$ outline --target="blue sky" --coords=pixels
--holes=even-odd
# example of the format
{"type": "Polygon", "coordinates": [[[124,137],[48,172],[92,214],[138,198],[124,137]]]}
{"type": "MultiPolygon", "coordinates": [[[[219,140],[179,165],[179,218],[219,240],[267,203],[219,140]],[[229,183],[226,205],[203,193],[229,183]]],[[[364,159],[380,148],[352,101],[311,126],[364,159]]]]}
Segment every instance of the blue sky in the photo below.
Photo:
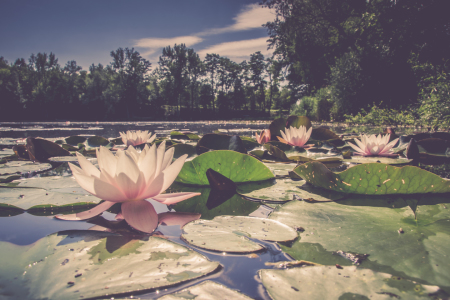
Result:
{"type": "Polygon", "coordinates": [[[157,62],[163,47],[183,43],[197,52],[203,60],[205,53],[216,53],[238,62],[249,58],[250,54],[260,50],[267,57],[270,53],[267,49],[268,32],[261,25],[276,18],[273,12],[258,5],[258,1],[246,0],[129,0],[125,1],[109,0],[0,0],[3,15],[0,19],[0,55],[11,62],[18,58],[28,59],[32,53],[45,52],[53,52],[59,60],[60,65],[64,66],[68,60],[75,60],[85,71],[93,63],[109,64],[111,60],[109,52],[118,48],[133,47],[153,63],[152,68],[157,67],[157,62]]]}

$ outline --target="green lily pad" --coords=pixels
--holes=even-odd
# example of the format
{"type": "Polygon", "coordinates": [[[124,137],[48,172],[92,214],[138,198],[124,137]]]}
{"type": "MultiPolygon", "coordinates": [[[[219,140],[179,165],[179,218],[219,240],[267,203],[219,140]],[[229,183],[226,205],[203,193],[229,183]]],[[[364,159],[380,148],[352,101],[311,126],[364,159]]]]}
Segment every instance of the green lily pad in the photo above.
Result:
{"type": "Polygon", "coordinates": [[[312,133],[311,131],[311,136],[310,138],[314,140],[324,141],[331,140],[341,140],[339,136],[335,133],[327,128],[321,127],[317,128],[313,128],[312,133]]]}
{"type": "Polygon", "coordinates": [[[58,156],[71,156],[70,152],[63,148],[57,144],[45,139],[28,137],[26,140],[27,142],[26,147],[28,155],[30,160],[37,161],[46,161],[48,158],[58,156]]]}
{"type": "MultiPolygon", "coordinates": [[[[311,246],[318,245],[330,253],[340,251],[357,254],[368,254],[368,258],[360,264],[360,268],[369,268],[375,271],[384,272],[425,283],[440,286],[450,291],[450,263],[448,259],[447,250],[450,246],[450,230],[449,223],[450,213],[447,207],[448,197],[430,196],[421,196],[416,199],[419,205],[416,210],[416,216],[408,204],[412,198],[389,197],[363,198],[359,196],[338,202],[318,203],[311,204],[301,201],[291,201],[278,208],[270,215],[270,219],[277,220],[296,228],[303,227],[305,231],[300,234],[300,244],[311,246]]],[[[311,254],[313,263],[316,256],[311,254]]],[[[297,252],[293,254],[296,259],[303,259],[295,256],[297,252]]]]}
{"type": "Polygon", "coordinates": [[[298,116],[292,115],[290,116],[289,116],[286,122],[286,126],[284,127],[288,128],[291,127],[300,128],[300,126],[305,126],[307,130],[311,127],[312,127],[312,124],[309,118],[305,116],[298,116]]]}
{"type": "Polygon", "coordinates": [[[88,138],[87,141],[88,146],[92,147],[96,147],[105,146],[109,144],[110,143],[109,140],[103,137],[99,136],[92,136],[88,138]]]}
{"type": "Polygon", "coordinates": [[[280,131],[283,131],[284,133],[286,126],[286,122],[287,122],[285,118],[281,117],[276,119],[269,125],[269,129],[271,134],[271,140],[274,141],[278,141],[277,136],[281,137],[281,135],[280,131]]]}
{"type": "Polygon", "coordinates": [[[267,163],[265,164],[275,175],[280,176],[288,176],[289,172],[294,170],[297,165],[298,164],[292,163],[267,163]]]}
{"type": "Polygon", "coordinates": [[[76,146],[80,143],[84,143],[85,142],[87,138],[82,136],[71,136],[66,138],[65,137],[65,142],[70,145],[72,146],[76,146]]]}
{"type": "Polygon", "coordinates": [[[264,247],[256,242],[252,241],[248,238],[272,241],[284,242],[291,241],[297,238],[297,232],[288,226],[276,221],[261,218],[237,216],[219,216],[211,220],[197,220],[189,223],[183,227],[183,231],[182,238],[187,242],[198,247],[214,251],[240,253],[248,253],[262,250],[264,247]]]}
{"type": "Polygon", "coordinates": [[[11,299],[72,299],[106,297],[116,294],[160,288],[165,288],[203,276],[215,271],[220,267],[218,263],[210,261],[202,255],[178,244],[156,237],[148,237],[144,240],[133,239],[130,237],[92,231],[74,231],[50,235],[28,246],[18,246],[5,242],[0,242],[1,259],[0,283],[3,287],[1,291],[11,299]]]}
{"type": "Polygon", "coordinates": [[[0,164],[0,175],[7,175],[12,174],[19,173],[23,174],[29,172],[35,172],[47,170],[51,168],[51,164],[47,163],[43,163],[26,161],[10,161],[4,164],[0,164]]]}
{"type": "Polygon", "coordinates": [[[322,266],[310,266],[310,267],[286,269],[285,270],[265,269],[259,271],[259,275],[271,298],[275,300],[282,299],[300,299],[306,295],[308,299],[381,299],[391,299],[395,298],[410,299],[430,299],[429,295],[439,292],[439,287],[430,285],[419,284],[413,281],[403,279],[399,277],[384,273],[358,269],[354,266],[341,268],[322,266]]]}
{"type": "Polygon", "coordinates": [[[242,141],[242,142],[247,150],[248,151],[250,151],[261,146],[257,141],[252,138],[244,136],[240,136],[240,138],[242,141]]]}
{"type": "Polygon", "coordinates": [[[435,193],[443,193],[450,192],[450,181],[442,178],[432,173],[413,166],[396,167],[380,163],[363,164],[352,167],[340,173],[334,173],[327,169],[326,166],[319,162],[311,162],[301,165],[293,170],[304,179],[316,186],[340,192],[349,193],[373,195],[398,194],[435,193]]]}
{"type": "Polygon", "coordinates": [[[289,179],[277,179],[272,182],[266,182],[241,185],[238,188],[238,192],[244,196],[263,200],[278,201],[281,203],[287,201],[305,199],[305,200],[326,201],[332,201],[342,199],[347,196],[346,194],[314,187],[306,184],[306,181],[294,181],[288,178],[289,179]],[[257,185],[259,185],[259,189],[257,189],[257,185]]]}
{"type": "Polygon", "coordinates": [[[274,177],[271,171],[261,162],[255,158],[249,155],[227,150],[220,150],[216,151],[207,152],[195,158],[191,161],[185,163],[176,180],[178,182],[186,184],[204,186],[209,184],[206,175],[206,171],[210,168],[219,173],[225,176],[236,183],[259,181],[270,179],[274,177]]]}
{"type": "Polygon", "coordinates": [[[413,159],[401,158],[380,157],[367,157],[355,155],[348,159],[344,159],[343,162],[355,163],[360,164],[375,163],[379,163],[393,165],[405,165],[409,164],[412,160],[413,159]]]}
{"type": "Polygon", "coordinates": [[[219,134],[206,134],[197,142],[197,147],[204,147],[208,149],[217,150],[227,150],[229,147],[229,143],[231,136],[227,135],[219,134]]]}
{"type": "Polygon", "coordinates": [[[199,299],[203,299],[220,300],[225,299],[248,300],[252,300],[247,296],[218,283],[209,280],[201,283],[188,288],[184,289],[179,292],[158,298],[160,300],[174,300],[199,299]]]}
{"type": "Polygon", "coordinates": [[[265,144],[269,144],[275,146],[281,150],[285,152],[293,151],[293,147],[290,145],[283,143],[279,141],[271,141],[265,144]]]}
{"type": "Polygon", "coordinates": [[[197,156],[197,154],[195,146],[187,144],[176,144],[168,148],[174,148],[174,159],[176,159],[185,154],[188,154],[188,157],[193,157],[197,156]]]}

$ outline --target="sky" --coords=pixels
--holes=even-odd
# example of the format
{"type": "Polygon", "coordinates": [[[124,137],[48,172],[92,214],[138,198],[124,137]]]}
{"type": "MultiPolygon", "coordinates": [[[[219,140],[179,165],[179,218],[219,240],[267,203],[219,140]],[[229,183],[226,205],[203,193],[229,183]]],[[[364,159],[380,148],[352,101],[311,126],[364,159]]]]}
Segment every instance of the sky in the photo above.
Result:
{"type": "Polygon", "coordinates": [[[0,54],[11,63],[18,58],[28,59],[32,53],[54,53],[63,67],[69,60],[74,60],[87,71],[92,63],[106,65],[111,62],[110,52],[121,47],[135,48],[142,56],[152,62],[152,70],[159,65],[157,63],[164,47],[184,43],[189,48],[194,48],[202,60],[207,53],[215,53],[227,57],[236,62],[249,59],[250,54],[260,50],[266,58],[271,55],[267,41],[269,32],[261,25],[275,19],[274,12],[259,5],[259,1],[247,0],[129,0],[125,1],[111,0],[0,0],[2,15],[0,19],[0,54]]]}

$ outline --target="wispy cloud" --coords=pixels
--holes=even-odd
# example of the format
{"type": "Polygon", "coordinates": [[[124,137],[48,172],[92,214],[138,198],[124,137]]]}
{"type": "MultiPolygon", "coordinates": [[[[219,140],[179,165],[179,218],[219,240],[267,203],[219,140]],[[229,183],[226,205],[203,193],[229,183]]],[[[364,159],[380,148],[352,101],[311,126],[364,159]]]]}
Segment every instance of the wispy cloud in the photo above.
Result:
{"type": "Polygon", "coordinates": [[[263,7],[257,4],[251,4],[246,6],[245,6],[237,16],[232,19],[235,21],[232,25],[226,27],[220,28],[216,28],[210,29],[197,34],[201,36],[219,34],[229,32],[240,31],[258,28],[261,28],[263,24],[274,20],[276,15],[274,11],[266,7],[263,7]]]}
{"type": "Polygon", "coordinates": [[[251,54],[260,51],[266,57],[272,56],[272,50],[267,50],[268,43],[267,42],[268,37],[263,37],[261,38],[229,42],[220,43],[199,51],[198,53],[201,57],[205,57],[207,53],[216,53],[221,56],[225,56],[234,61],[239,62],[245,60],[249,60],[251,54]]]}
{"type": "Polygon", "coordinates": [[[134,46],[140,48],[145,48],[144,56],[150,56],[158,52],[159,53],[161,49],[168,46],[172,46],[175,44],[180,44],[184,43],[188,47],[192,46],[203,41],[203,38],[193,35],[191,36],[182,36],[170,38],[143,38],[135,41],[134,46]]]}

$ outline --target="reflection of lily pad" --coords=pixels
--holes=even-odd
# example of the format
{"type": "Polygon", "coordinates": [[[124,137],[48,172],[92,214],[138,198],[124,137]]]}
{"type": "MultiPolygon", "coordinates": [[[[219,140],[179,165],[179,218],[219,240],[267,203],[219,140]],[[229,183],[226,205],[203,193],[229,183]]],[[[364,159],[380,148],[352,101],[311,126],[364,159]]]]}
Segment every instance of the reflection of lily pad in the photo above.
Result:
{"type": "Polygon", "coordinates": [[[40,163],[36,162],[36,163],[28,161],[11,161],[4,164],[0,164],[0,175],[5,175],[17,173],[21,173],[34,172],[46,170],[52,168],[51,164],[47,163],[40,163]]]}
{"type": "Polygon", "coordinates": [[[428,295],[438,291],[440,287],[427,285],[423,285],[384,273],[376,272],[370,270],[358,269],[354,266],[341,268],[322,266],[314,266],[310,267],[298,268],[281,270],[267,269],[261,270],[259,274],[265,287],[272,299],[276,300],[281,299],[300,299],[308,294],[307,299],[379,299],[418,299],[429,298],[428,295]]]}
{"type": "MultiPolygon", "coordinates": [[[[294,227],[303,227],[305,231],[300,234],[301,238],[300,243],[308,245],[317,245],[330,252],[339,250],[350,253],[369,254],[368,259],[361,263],[361,267],[369,268],[375,271],[386,272],[394,275],[417,280],[421,282],[440,286],[449,289],[450,275],[450,264],[447,253],[450,246],[450,229],[449,224],[450,212],[443,204],[421,205],[417,208],[417,219],[405,200],[401,198],[384,199],[358,199],[354,198],[338,202],[320,203],[309,204],[301,201],[293,201],[285,204],[270,215],[270,219],[277,220],[294,227]]],[[[418,199],[419,203],[431,203],[430,196],[424,196],[418,199]]],[[[438,196],[433,196],[438,204],[440,200],[438,196]]],[[[445,197],[441,201],[450,202],[445,197]]]]}
{"type": "Polygon", "coordinates": [[[230,289],[225,286],[212,281],[206,281],[197,285],[190,287],[179,292],[161,297],[159,300],[186,300],[186,299],[211,300],[233,299],[240,300],[249,300],[252,299],[234,290],[230,289]]]}
{"type": "Polygon", "coordinates": [[[172,188],[171,192],[201,192],[201,195],[183,201],[176,204],[173,208],[178,212],[184,212],[197,213],[201,214],[201,218],[209,220],[221,215],[228,215],[245,216],[258,209],[260,204],[245,200],[240,196],[236,194],[231,196],[229,199],[223,199],[224,203],[217,203],[217,206],[207,205],[215,200],[210,198],[211,190],[210,188],[197,189],[184,187],[181,189],[172,188]]]}
{"type": "Polygon", "coordinates": [[[443,179],[437,175],[413,166],[396,167],[380,163],[363,164],[352,167],[340,173],[333,173],[321,163],[317,162],[310,162],[299,166],[294,171],[305,180],[319,187],[346,193],[364,194],[373,195],[396,194],[435,193],[443,193],[450,192],[450,180],[443,179]]]}
{"type": "Polygon", "coordinates": [[[242,185],[239,185],[238,192],[245,196],[265,200],[285,202],[286,201],[301,199],[320,201],[329,201],[341,199],[345,196],[345,194],[313,187],[309,185],[305,185],[306,181],[294,181],[290,179],[277,179],[276,181],[268,183],[265,182],[260,184],[261,188],[259,189],[254,189],[258,183],[242,185]],[[250,188],[252,191],[247,192],[250,188]]]}
{"type": "Polygon", "coordinates": [[[146,240],[135,240],[110,234],[91,231],[89,232],[72,232],[64,234],[55,234],[48,236],[29,246],[18,246],[5,242],[0,242],[1,258],[0,281],[2,285],[2,293],[9,295],[10,299],[73,299],[103,297],[110,297],[115,294],[172,286],[205,275],[214,271],[219,267],[219,263],[210,261],[200,254],[175,243],[160,238],[150,237],[146,240]]]}
{"type": "Polygon", "coordinates": [[[367,163],[380,163],[394,165],[404,165],[409,164],[412,160],[413,159],[401,158],[377,157],[369,157],[359,156],[355,155],[357,156],[353,156],[349,159],[344,159],[343,161],[345,162],[362,164],[367,163]]]}
{"type": "Polygon", "coordinates": [[[281,223],[266,219],[250,217],[230,216],[220,216],[210,220],[197,220],[190,223],[183,227],[183,231],[182,238],[189,243],[198,247],[210,250],[240,253],[256,252],[265,248],[261,245],[252,241],[247,238],[284,242],[294,240],[297,236],[297,232],[288,226],[281,223]]]}
{"type": "Polygon", "coordinates": [[[206,171],[210,168],[219,173],[225,176],[236,183],[267,180],[274,177],[272,173],[262,162],[251,156],[233,151],[223,150],[213,151],[202,154],[191,161],[185,163],[176,180],[177,182],[194,185],[209,185],[206,175],[206,171]]]}

